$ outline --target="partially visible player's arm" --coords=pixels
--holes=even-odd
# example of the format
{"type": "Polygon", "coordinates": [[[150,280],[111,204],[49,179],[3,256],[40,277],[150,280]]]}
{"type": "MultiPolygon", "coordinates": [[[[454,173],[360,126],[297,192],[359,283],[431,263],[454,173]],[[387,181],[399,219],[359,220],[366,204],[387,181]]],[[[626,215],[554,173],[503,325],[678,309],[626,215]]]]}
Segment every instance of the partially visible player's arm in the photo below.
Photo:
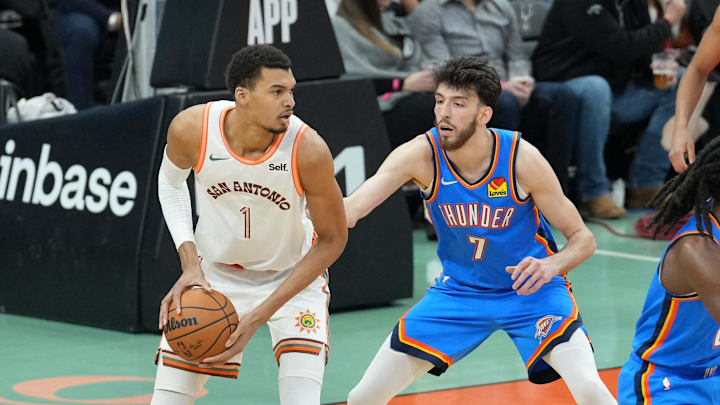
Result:
{"type": "Polygon", "coordinates": [[[192,285],[199,285],[209,291],[210,288],[202,273],[194,240],[190,196],[186,180],[198,156],[201,140],[203,105],[198,105],[183,111],[174,118],[169,127],[167,143],[158,177],[158,195],[164,217],[171,234],[179,255],[183,273],[162,301],[159,316],[159,328],[163,329],[167,321],[169,304],[174,300],[177,304],[177,313],[181,314],[180,296],[184,289],[192,285]]]}
{"type": "Polygon", "coordinates": [[[720,7],[715,12],[713,20],[703,36],[697,50],[681,80],[677,91],[675,116],[671,149],[669,156],[674,169],[679,173],[688,167],[684,156],[687,152],[689,163],[694,162],[695,156],[694,143],[688,133],[688,123],[701,95],[709,73],[720,61],[720,7]]]}
{"type": "Polygon", "coordinates": [[[318,237],[316,243],[300,261],[290,274],[266,300],[240,319],[237,329],[230,337],[225,346],[230,348],[219,355],[203,360],[203,366],[211,366],[223,363],[236,354],[242,351],[259,326],[263,324],[289,300],[313,282],[340,256],[347,242],[347,229],[341,191],[335,179],[333,159],[328,147],[319,135],[313,129],[307,129],[299,147],[298,168],[301,183],[305,193],[308,210],[318,237]]]}
{"type": "Polygon", "coordinates": [[[424,189],[432,182],[433,171],[432,160],[432,150],[424,134],[418,136],[401,145],[391,152],[374,175],[368,179],[351,195],[345,199],[345,209],[347,217],[347,223],[348,227],[354,227],[357,221],[367,215],[403,185],[412,180],[419,186],[424,189]]]}
{"type": "Polygon", "coordinates": [[[715,320],[720,324],[720,281],[717,276],[717,265],[720,261],[720,247],[713,242],[709,237],[691,235],[680,239],[668,252],[663,262],[662,283],[665,288],[676,294],[686,294],[690,292],[696,292],[707,309],[715,320]]]}
{"type": "Polygon", "coordinates": [[[586,226],[574,205],[564,195],[558,180],[550,165],[535,147],[521,139],[518,151],[516,166],[517,181],[524,191],[530,194],[537,208],[552,225],[561,231],[568,241],[564,248],[556,254],[542,259],[538,259],[529,257],[524,259],[516,266],[510,266],[507,270],[512,273],[512,277],[515,281],[513,288],[517,290],[519,294],[530,294],[536,291],[554,276],[565,274],[591,256],[595,249],[596,245],[594,236],[586,226]]]}

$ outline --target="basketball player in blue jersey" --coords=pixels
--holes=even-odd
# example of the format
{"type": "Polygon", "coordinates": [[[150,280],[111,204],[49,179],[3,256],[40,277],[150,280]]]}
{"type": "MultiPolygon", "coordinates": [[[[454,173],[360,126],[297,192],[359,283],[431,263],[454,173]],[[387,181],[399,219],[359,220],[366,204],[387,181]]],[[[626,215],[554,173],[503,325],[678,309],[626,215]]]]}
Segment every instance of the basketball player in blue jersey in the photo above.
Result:
{"type": "Polygon", "coordinates": [[[501,89],[497,73],[478,57],[464,57],[449,61],[433,72],[436,84],[435,128],[394,149],[375,174],[345,200],[348,225],[352,226],[408,181],[412,181],[419,186],[439,239],[438,254],[444,269],[421,300],[403,315],[381,347],[359,383],[349,394],[348,405],[384,404],[424,373],[439,375],[474,349],[496,330],[504,330],[515,344],[525,364],[531,383],[546,383],[562,377],[577,402],[583,404],[612,404],[617,403],[599,377],[591,347],[565,275],[593,253],[596,241],[571,202],[565,197],[551,167],[535,148],[521,139],[519,133],[486,127],[501,89]],[[568,243],[558,252],[545,218],[566,236],[568,243]]]}
{"type": "Polygon", "coordinates": [[[656,234],[661,229],[669,229],[690,211],[695,215],[679,230],[664,252],[650,286],[641,315],[637,323],[632,353],[619,374],[618,393],[620,404],[720,404],[720,277],[720,202],[720,138],[716,138],[706,146],[684,172],[667,183],[649,204],[661,207],[654,221],[656,234]]]}
{"type": "Polygon", "coordinates": [[[234,101],[221,100],[188,108],[177,115],[169,127],[167,145],[158,177],[158,193],[165,219],[180,257],[182,274],[161,303],[159,325],[161,330],[171,317],[182,317],[181,293],[191,286],[215,289],[229,297],[240,317],[239,324],[226,343],[227,350],[198,364],[186,361],[174,353],[163,335],[157,358],[158,366],[152,405],[192,405],[209,376],[237,377],[244,348],[261,324],[268,324],[278,367],[279,395],[281,404],[318,405],[329,347],[327,269],[341,253],[348,238],[341,192],[335,179],[332,155],[321,137],[293,114],[295,82],[288,57],[275,47],[260,45],[243,48],[234,55],[227,68],[226,81],[234,96],[234,101]],[[195,172],[199,220],[193,233],[190,198],[186,182],[191,169],[195,172]],[[176,303],[178,310],[168,314],[170,302],[176,303]]]}

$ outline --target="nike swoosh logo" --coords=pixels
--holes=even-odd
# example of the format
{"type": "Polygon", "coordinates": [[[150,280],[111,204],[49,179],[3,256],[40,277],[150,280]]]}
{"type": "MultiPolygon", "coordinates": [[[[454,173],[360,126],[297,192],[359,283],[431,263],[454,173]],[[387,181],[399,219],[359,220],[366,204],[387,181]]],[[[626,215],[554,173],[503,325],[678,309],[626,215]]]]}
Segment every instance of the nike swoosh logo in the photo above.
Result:
{"type": "Polygon", "coordinates": [[[441,178],[441,184],[444,185],[450,185],[454,184],[458,182],[457,180],[448,182],[445,181],[444,178],[441,178]]]}
{"type": "Polygon", "coordinates": [[[212,153],[209,157],[209,158],[211,161],[226,160],[230,158],[224,157],[226,158],[220,157],[214,157],[212,153]]]}

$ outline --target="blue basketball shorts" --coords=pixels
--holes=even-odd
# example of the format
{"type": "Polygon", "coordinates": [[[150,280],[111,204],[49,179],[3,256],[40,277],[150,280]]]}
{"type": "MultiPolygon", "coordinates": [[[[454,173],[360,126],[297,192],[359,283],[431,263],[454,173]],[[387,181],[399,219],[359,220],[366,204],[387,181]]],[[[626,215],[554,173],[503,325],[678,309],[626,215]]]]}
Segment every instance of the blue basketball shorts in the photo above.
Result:
{"type": "Polygon", "coordinates": [[[618,378],[618,404],[638,404],[668,405],[687,404],[720,404],[720,374],[717,370],[718,365],[710,367],[703,366],[671,367],[665,367],[643,360],[633,353],[623,367],[618,378]]]}
{"type": "Polygon", "coordinates": [[[451,365],[463,358],[483,342],[496,330],[504,330],[511,338],[525,363],[530,382],[539,384],[551,382],[561,377],[541,358],[560,343],[568,341],[573,333],[580,327],[585,332],[577,306],[570,290],[569,282],[562,278],[556,277],[533,294],[520,296],[513,290],[487,290],[460,286],[451,279],[436,279],[436,283],[428,289],[425,296],[402,316],[392,332],[391,348],[431,362],[435,367],[428,372],[439,376],[451,365]]]}

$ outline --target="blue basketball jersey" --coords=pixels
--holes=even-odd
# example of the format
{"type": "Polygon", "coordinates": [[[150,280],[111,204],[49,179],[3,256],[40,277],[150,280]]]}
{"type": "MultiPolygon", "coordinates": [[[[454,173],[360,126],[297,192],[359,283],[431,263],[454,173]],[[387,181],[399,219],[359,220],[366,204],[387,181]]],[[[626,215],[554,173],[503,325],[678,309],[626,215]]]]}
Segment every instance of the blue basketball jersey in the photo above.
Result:
{"type": "Polygon", "coordinates": [[[450,277],[460,285],[498,290],[511,289],[513,282],[504,268],[515,265],[527,256],[542,258],[553,254],[557,249],[548,225],[530,197],[520,199],[517,192],[514,164],[520,139],[519,132],[490,128],[494,139],[491,163],[485,175],[475,183],[470,183],[460,175],[440,145],[437,129],[433,128],[425,134],[433,149],[435,168],[435,175],[431,189],[423,196],[439,240],[437,252],[443,267],[443,277],[450,277]]]}
{"type": "MultiPolygon", "coordinates": [[[[698,234],[696,217],[692,216],[685,226],[681,228],[665,250],[655,275],[652,279],[642,312],[636,326],[636,331],[633,343],[633,353],[642,360],[656,365],[680,370],[684,367],[707,368],[714,369],[720,362],[720,325],[715,321],[696,294],[681,296],[674,295],[665,289],[660,282],[660,273],[663,260],[669,249],[680,239],[687,236],[698,234]]],[[[717,218],[711,215],[715,243],[719,244],[718,239],[720,232],[717,218]]],[[[707,265],[720,266],[716,263],[707,265]]]]}

